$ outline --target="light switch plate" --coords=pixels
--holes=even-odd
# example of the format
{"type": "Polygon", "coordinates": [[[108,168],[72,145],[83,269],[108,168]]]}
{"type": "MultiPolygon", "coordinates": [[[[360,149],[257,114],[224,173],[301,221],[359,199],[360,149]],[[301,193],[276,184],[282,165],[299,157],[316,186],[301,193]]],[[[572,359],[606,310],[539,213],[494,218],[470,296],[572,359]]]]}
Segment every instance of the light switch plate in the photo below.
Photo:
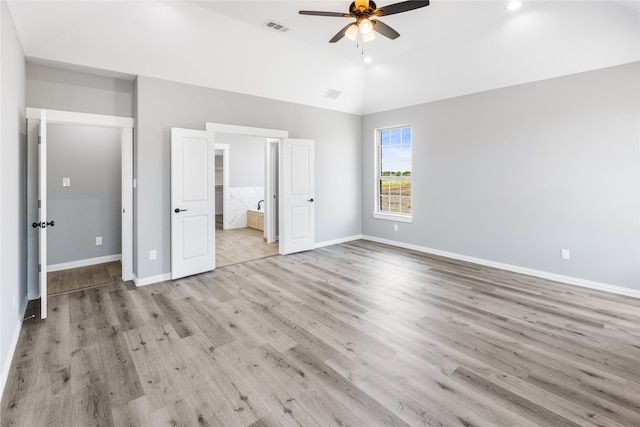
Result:
{"type": "Polygon", "coordinates": [[[66,177],[64,178],[63,179],[63,187],[70,187],[70,178],[66,177]]]}
{"type": "Polygon", "coordinates": [[[564,260],[570,260],[570,253],[569,249],[562,249],[561,252],[561,258],[564,260]]]}

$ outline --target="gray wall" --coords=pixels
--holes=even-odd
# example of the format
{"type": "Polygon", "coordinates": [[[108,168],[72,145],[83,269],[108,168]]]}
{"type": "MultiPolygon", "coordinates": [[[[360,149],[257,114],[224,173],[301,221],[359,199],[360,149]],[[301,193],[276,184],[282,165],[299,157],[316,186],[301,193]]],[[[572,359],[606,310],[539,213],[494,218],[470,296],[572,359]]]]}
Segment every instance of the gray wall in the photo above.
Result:
{"type": "Polygon", "coordinates": [[[0,38],[1,42],[0,55],[0,179],[0,225],[0,388],[4,386],[12,358],[11,347],[21,324],[21,317],[27,302],[26,269],[26,204],[25,200],[26,188],[26,130],[25,107],[25,59],[12,18],[5,2],[0,2],[0,38]]]}
{"type": "Polygon", "coordinates": [[[117,78],[94,75],[81,72],[64,70],[30,63],[26,67],[27,84],[26,89],[26,101],[28,107],[43,108],[58,110],[128,117],[132,117],[134,109],[134,82],[117,78]]]}
{"type": "Polygon", "coordinates": [[[170,272],[170,127],[204,129],[206,121],[246,126],[288,130],[291,137],[315,139],[316,159],[316,241],[321,242],[361,234],[361,209],[360,202],[361,174],[359,157],[361,153],[360,116],[279,101],[139,76],[137,82],[137,96],[135,157],[138,186],[134,196],[137,204],[136,214],[137,263],[134,267],[138,278],[150,277],[170,272]],[[149,261],[149,252],[152,248],[158,250],[158,260],[149,261]]]}
{"type": "Polygon", "coordinates": [[[260,187],[265,185],[264,180],[265,145],[267,140],[262,137],[221,133],[223,134],[216,134],[216,143],[229,144],[229,187],[260,187]]]}
{"type": "Polygon", "coordinates": [[[50,124],[47,128],[47,182],[48,218],[55,221],[55,226],[48,229],[48,265],[81,260],[121,253],[121,129],[67,125],[50,124]],[[71,179],[71,187],[62,187],[63,176],[71,179]],[[95,239],[99,236],[103,236],[103,246],[95,246],[95,239]]]}
{"type": "Polygon", "coordinates": [[[633,289],[640,289],[639,172],[639,63],[626,65],[364,116],[362,128],[362,203],[363,234],[371,236],[633,289]],[[371,218],[374,202],[373,136],[375,128],[407,123],[413,125],[413,203],[414,219],[412,224],[401,224],[395,233],[391,222],[371,218]],[[559,255],[562,248],[571,249],[571,261],[563,261],[559,255]]]}

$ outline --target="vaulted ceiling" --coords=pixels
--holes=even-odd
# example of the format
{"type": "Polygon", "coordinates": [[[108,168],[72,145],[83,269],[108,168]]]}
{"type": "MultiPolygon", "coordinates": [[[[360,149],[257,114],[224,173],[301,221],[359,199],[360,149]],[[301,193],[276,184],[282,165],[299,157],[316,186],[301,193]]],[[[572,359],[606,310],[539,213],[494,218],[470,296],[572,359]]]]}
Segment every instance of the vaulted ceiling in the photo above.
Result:
{"type": "MultiPolygon", "coordinates": [[[[350,21],[343,18],[303,16],[297,12],[304,9],[347,12],[350,1],[148,1],[9,1],[9,6],[28,60],[60,66],[102,70],[128,76],[142,75],[360,114],[382,111],[477,92],[627,63],[640,60],[640,9],[638,1],[524,1],[520,9],[512,12],[505,8],[507,1],[432,1],[428,7],[380,19],[397,30],[402,35],[394,41],[378,35],[375,40],[362,44],[345,38],[333,45],[327,41],[350,21]],[[274,21],[290,29],[285,33],[263,26],[269,21],[274,21]],[[323,97],[330,88],[342,91],[336,100],[323,97]],[[372,57],[372,63],[363,63],[364,56],[372,57]]],[[[378,0],[378,7],[397,2],[378,0]]]]}

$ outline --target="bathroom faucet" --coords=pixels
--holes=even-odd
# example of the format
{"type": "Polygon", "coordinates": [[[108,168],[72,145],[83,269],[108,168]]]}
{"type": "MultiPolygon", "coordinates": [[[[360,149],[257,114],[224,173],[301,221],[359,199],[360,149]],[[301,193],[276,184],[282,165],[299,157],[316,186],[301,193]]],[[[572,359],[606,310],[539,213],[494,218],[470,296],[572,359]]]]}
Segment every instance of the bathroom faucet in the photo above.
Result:
{"type": "Polygon", "coordinates": [[[261,205],[264,201],[265,200],[261,200],[258,202],[258,206],[257,210],[260,211],[261,209],[261,205]]]}

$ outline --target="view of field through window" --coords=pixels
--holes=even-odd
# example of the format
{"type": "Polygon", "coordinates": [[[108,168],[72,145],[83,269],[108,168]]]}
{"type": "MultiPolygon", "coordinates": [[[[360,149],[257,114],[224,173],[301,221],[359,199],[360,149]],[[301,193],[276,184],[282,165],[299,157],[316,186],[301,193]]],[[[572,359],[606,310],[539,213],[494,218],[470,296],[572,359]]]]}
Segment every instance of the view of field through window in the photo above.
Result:
{"type": "Polygon", "coordinates": [[[411,177],[412,171],[411,167],[412,137],[410,127],[398,127],[400,128],[384,129],[380,130],[380,142],[378,156],[379,163],[378,168],[379,172],[378,181],[379,202],[378,211],[384,213],[411,214],[411,200],[412,182],[411,177]]]}

